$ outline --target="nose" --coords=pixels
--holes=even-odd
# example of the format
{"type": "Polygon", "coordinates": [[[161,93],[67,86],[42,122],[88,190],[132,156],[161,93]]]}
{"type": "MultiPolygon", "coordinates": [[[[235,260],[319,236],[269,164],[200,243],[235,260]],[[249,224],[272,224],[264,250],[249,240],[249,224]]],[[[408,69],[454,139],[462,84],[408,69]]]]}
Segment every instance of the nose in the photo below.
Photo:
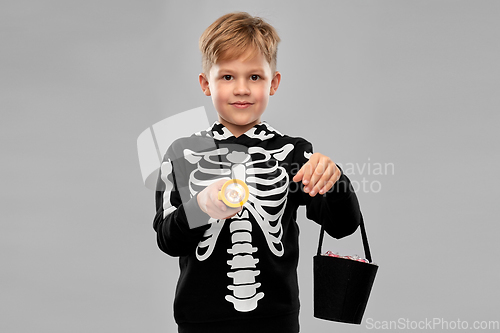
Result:
{"type": "Polygon", "coordinates": [[[248,95],[250,94],[250,90],[246,81],[246,80],[241,79],[243,80],[237,80],[235,81],[234,92],[235,95],[248,95]]]}

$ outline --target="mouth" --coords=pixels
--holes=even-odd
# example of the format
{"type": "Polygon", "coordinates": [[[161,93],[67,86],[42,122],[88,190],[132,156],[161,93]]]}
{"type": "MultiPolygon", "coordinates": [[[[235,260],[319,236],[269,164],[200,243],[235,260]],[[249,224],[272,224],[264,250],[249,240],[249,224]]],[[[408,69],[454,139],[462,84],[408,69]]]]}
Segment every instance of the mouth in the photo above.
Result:
{"type": "Polygon", "coordinates": [[[229,104],[237,108],[245,108],[249,107],[254,104],[253,103],[242,101],[237,101],[239,102],[229,103],[229,104]]]}

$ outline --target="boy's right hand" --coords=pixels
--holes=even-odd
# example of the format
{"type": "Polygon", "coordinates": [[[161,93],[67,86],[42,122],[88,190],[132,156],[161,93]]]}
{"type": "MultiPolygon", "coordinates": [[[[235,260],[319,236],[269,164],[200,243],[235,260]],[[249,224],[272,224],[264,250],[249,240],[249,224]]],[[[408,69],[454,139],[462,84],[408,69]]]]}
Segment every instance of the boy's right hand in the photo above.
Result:
{"type": "Polygon", "coordinates": [[[208,186],[197,195],[197,201],[200,208],[203,212],[207,214],[211,217],[215,219],[227,219],[235,215],[242,210],[242,207],[234,208],[228,207],[223,201],[218,199],[218,194],[225,182],[231,178],[225,178],[217,181],[208,186]]]}

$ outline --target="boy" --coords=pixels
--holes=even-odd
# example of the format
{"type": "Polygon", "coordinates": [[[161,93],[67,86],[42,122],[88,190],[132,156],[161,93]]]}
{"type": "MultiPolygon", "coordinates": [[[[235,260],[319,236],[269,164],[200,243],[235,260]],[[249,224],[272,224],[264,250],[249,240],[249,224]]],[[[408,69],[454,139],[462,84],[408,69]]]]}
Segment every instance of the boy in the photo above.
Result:
{"type": "Polygon", "coordinates": [[[167,254],[180,257],[180,273],[174,304],[174,316],[180,332],[223,332],[299,333],[299,304],[297,275],[299,230],[296,221],[296,210],[301,205],[305,205],[307,217],[315,222],[324,224],[326,232],[337,239],[352,234],[361,222],[358,202],[348,179],[330,158],[318,153],[312,153],[312,145],[304,139],[283,135],[260,119],[271,95],[275,94],[282,76],[276,69],[277,44],[280,40],[274,28],[260,19],[245,13],[231,13],[221,17],[205,30],[200,39],[200,48],[203,59],[203,72],[198,77],[203,94],[211,97],[218,114],[218,120],[209,129],[175,141],[168,150],[162,163],[156,196],[157,211],[154,222],[159,248],[167,254]],[[217,195],[227,179],[240,179],[249,185],[249,199],[243,206],[233,208],[225,205],[217,195]]]}

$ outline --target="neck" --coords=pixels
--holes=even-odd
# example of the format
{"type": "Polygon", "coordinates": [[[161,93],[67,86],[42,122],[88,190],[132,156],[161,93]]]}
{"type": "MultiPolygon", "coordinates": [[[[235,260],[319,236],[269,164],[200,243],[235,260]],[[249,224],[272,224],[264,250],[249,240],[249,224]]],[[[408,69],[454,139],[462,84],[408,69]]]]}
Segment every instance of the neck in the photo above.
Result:
{"type": "Polygon", "coordinates": [[[236,138],[247,132],[250,129],[261,122],[260,119],[257,120],[251,123],[244,125],[238,125],[230,123],[219,117],[219,122],[227,128],[236,138]]]}

